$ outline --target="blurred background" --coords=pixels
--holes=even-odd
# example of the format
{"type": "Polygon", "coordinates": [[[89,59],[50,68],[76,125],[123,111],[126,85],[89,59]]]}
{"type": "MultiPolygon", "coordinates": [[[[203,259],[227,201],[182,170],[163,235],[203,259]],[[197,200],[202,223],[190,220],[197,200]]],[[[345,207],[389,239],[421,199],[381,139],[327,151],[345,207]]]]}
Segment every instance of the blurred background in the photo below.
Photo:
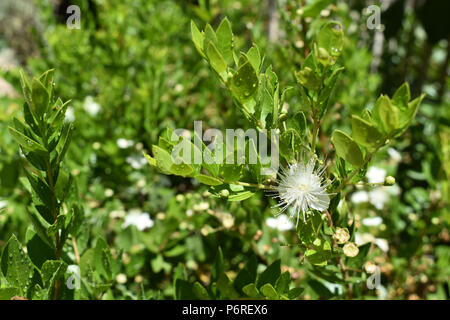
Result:
{"type": "MultiPolygon", "coordinates": [[[[287,0],[199,1],[139,0],[0,0],[0,251],[12,233],[24,240],[28,224],[26,213],[30,200],[22,185],[19,149],[6,129],[14,116],[21,117],[20,106],[24,103],[19,82],[19,69],[35,75],[55,67],[56,96],[72,101],[66,117],[77,126],[65,165],[76,178],[79,198],[84,205],[87,226],[77,239],[80,253],[95,245],[96,235],[104,237],[119,261],[107,298],[128,298],[173,297],[172,274],[179,263],[185,266],[190,279],[207,284],[210,280],[210,268],[220,244],[226,258],[228,274],[232,278],[250,255],[256,255],[260,268],[281,257],[282,269],[291,271],[295,281],[305,289],[304,299],[330,298],[337,288],[333,283],[321,282],[308,272],[295,248],[281,248],[279,242],[294,242],[296,237],[292,223],[273,218],[272,201],[261,194],[239,204],[208,197],[207,189],[188,179],[162,175],[149,166],[142,155],[167,127],[192,129],[194,119],[216,128],[244,128],[247,124],[191,43],[190,20],[202,28],[208,22],[215,28],[225,16],[231,21],[237,49],[246,50],[255,42],[265,56],[265,66],[272,65],[284,87],[295,83],[294,71],[298,70],[311,45],[311,41],[324,22],[331,18],[343,23],[346,40],[340,63],[346,68],[333,99],[332,117],[323,124],[323,135],[327,138],[333,129],[349,127],[348,115],[372,107],[380,93],[392,95],[404,81],[410,82],[413,99],[422,92],[427,95],[413,124],[401,139],[377,155],[367,173],[369,183],[391,174],[397,181],[396,186],[356,190],[347,196],[347,206],[358,226],[357,243],[371,242],[370,262],[380,267],[382,279],[379,290],[363,288],[355,293],[356,297],[387,299],[449,299],[450,263],[450,213],[448,208],[450,167],[450,94],[449,90],[450,2],[439,0],[345,1],[333,0],[291,1],[287,0]],[[69,29],[67,7],[76,4],[81,10],[80,29],[69,29]],[[367,21],[372,13],[366,9],[373,3],[381,8],[381,25],[374,29],[368,28],[367,21]]],[[[300,104],[297,90],[289,90],[284,109],[300,104]]]]}

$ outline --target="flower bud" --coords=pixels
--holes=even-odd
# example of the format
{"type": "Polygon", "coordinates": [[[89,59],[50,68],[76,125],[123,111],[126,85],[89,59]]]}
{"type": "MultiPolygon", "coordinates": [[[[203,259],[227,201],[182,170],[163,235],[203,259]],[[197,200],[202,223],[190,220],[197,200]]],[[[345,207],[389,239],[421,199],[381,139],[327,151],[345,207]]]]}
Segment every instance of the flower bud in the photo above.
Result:
{"type": "Polygon", "coordinates": [[[396,181],[394,177],[390,176],[388,176],[385,178],[384,185],[389,186],[390,186],[394,185],[396,181]]]}
{"type": "Polygon", "coordinates": [[[349,257],[354,257],[359,254],[359,250],[356,244],[352,242],[348,242],[350,243],[345,244],[343,248],[344,254],[349,257]]]}
{"type": "Polygon", "coordinates": [[[335,231],[334,237],[336,240],[338,244],[343,244],[347,243],[350,238],[350,235],[347,228],[343,228],[337,227],[335,231]]]}
{"type": "Polygon", "coordinates": [[[224,189],[220,191],[220,196],[226,198],[229,196],[229,191],[226,189],[224,189]]]}

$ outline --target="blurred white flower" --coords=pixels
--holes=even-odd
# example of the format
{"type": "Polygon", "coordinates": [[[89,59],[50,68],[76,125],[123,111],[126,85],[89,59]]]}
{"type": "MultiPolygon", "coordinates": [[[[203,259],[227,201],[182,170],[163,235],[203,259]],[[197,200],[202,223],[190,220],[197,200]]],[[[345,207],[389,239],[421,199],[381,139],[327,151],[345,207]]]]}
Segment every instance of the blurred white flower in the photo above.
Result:
{"type": "Polygon", "coordinates": [[[381,224],[383,220],[381,217],[375,216],[377,217],[373,217],[365,218],[362,220],[362,224],[366,226],[377,226],[381,224]]]}
{"type": "Polygon", "coordinates": [[[75,120],[75,116],[74,111],[72,107],[68,107],[65,114],[65,120],[69,122],[73,122],[75,120]]]}
{"type": "Polygon", "coordinates": [[[375,238],[372,234],[368,233],[364,233],[362,234],[358,232],[355,235],[355,243],[359,246],[361,246],[369,242],[372,242],[380,248],[383,252],[387,252],[389,249],[388,241],[385,239],[379,238],[375,238]]]}
{"type": "Polygon", "coordinates": [[[386,176],[386,170],[384,170],[384,169],[372,166],[372,167],[369,168],[366,174],[369,183],[383,183],[386,176]]]}
{"type": "Polygon", "coordinates": [[[193,208],[194,211],[203,211],[208,209],[209,208],[209,204],[208,203],[204,201],[194,205],[193,208]]]}
{"type": "Polygon", "coordinates": [[[138,230],[142,231],[148,228],[150,228],[154,225],[154,221],[152,220],[147,212],[142,212],[138,209],[131,209],[125,217],[125,221],[122,225],[123,229],[131,225],[134,225],[138,230]]]}
{"type": "Polygon", "coordinates": [[[145,157],[137,155],[133,155],[126,158],[126,162],[130,164],[134,170],[135,169],[138,170],[145,166],[147,163],[147,159],[146,161],[145,157]]]}
{"type": "Polygon", "coordinates": [[[101,106],[97,103],[94,100],[91,96],[87,96],[85,99],[83,109],[92,116],[96,116],[100,110],[101,108],[101,106]]]}
{"type": "Polygon", "coordinates": [[[389,193],[383,188],[378,188],[369,192],[369,200],[371,204],[375,206],[380,211],[389,200],[389,193]]]}
{"type": "Polygon", "coordinates": [[[402,158],[400,153],[396,150],[394,148],[390,147],[387,151],[389,156],[390,156],[393,161],[397,163],[400,162],[402,158]]]}
{"type": "Polygon", "coordinates": [[[369,200],[369,196],[367,192],[365,191],[358,191],[354,193],[353,193],[351,197],[351,202],[355,203],[355,204],[368,202],[369,200]]]}
{"type": "Polygon", "coordinates": [[[388,241],[386,239],[376,238],[375,240],[375,244],[384,252],[388,252],[389,248],[388,241]]]}
{"type": "Polygon", "coordinates": [[[122,138],[118,138],[116,142],[118,147],[122,149],[125,149],[130,147],[134,145],[134,141],[133,140],[129,140],[122,138]]]}
{"type": "Polygon", "coordinates": [[[268,218],[266,221],[266,225],[270,227],[271,228],[276,229],[280,231],[285,231],[290,230],[294,228],[293,224],[286,215],[282,214],[275,218],[268,218]]]}
{"type": "Polygon", "coordinates": [[[7,200],[0,200],[0,209],[2,209],[7,206],[8,202],[7,200]]]}

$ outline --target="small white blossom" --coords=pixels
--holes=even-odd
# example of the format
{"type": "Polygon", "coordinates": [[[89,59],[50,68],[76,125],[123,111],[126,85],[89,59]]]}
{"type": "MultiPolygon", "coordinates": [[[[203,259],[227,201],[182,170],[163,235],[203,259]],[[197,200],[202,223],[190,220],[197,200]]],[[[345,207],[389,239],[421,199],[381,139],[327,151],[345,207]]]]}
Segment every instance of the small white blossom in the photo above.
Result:
{"type": "Polygon", "coordinates": [[[384,252],[388,252],[389,248],[388,241],[386,239],[376,238],[375,240],[375,244],[384,252]]]}
{"type": "Polygon", "coordinates": [[[83,109],[92,116],[96,116],[100,110],[101,108],[99,104],[95,102],[91,96],[87,96],[85,99],[83,109]]]}
{"type": "Polygon", "coordinates": [[[330,183],[323,183],[323,175],[325,168],[316,168],[316,162],[313,158],[306,162],[290,165],[288,170],[282,168],[280,176],[280,180],[276,188],[277,195],[275,197],[280,199],[280,203],[276,206],[281,208],[281,213],[289,207],[294,209],[290,215],[291,219],[296,215],[297,225],[301,212],[305,221],[307,213],[311,210],[323,211],[327,209],[330,202],[330,198],[326,188],[330,183]]]}
{"type": "Polygon", "coordinates": [[[399,163],[402,159],[401,154],[395,149],[391,147],[387,150],[388,154],[392,160],[396,163],[399,163]]]}
{"type": "Polygon", "coordinates": [[[362,220],[362,224],[366,226],[377,226],[381,224],[383,220],[382,218],[377,216],[378,217],[373,217],[365,218],[362,220]]]}
{"type": "Polygon", "coordinates": [[[133,140],[129,140],[122,138],[118,138],[116,142],[118,147],[122,149],[125,149],[130,147],[133,146],[134,142],[133,140]]]}
{"type": "Polygon", "coordinates": [[[377,188],[377,189],[370,191],[369,194],[370,203],[375,206],[378,210],[380,210],[385,206],[383,205],[389,201],[389,193],[385,190],[382,188],[377,188]]]}
{"type": "Polygon", "coordinates": [[[142,168],[147,164],[147,159],[146,161],[145,157],[138,155],[133,155],[126,158],[126,162],[130,164],[132,168],[138,170],[142,168]]]}
{"type": "Polygon", "coordinates": [[[367,172],[366,175],[367,178],[369,183],[383,183],[386,176],[386,170],[376,167],[370,167],[367,172]]]}
{"type": "Polygon", "coordinates": [[[125,216],[125,220],[122,225],[123,229],[131,225],[134,225],[138,230],[142,231],[148,228],[150,228],[154,225],[154,221],[150,218],[149,214],[145,212],[141,212],[141,211],[137,209],[133,209],[129,211],[129,213],[125,216]]]}
{"type": "Polygon", "coordinates": [[[74,111],[72,107],[68,107],[65,114],[65,120],[69,122],[74,122],[75,120],[75,116],[74,111]]]}
{"type": "Polygon", "coordinates": [[[293,223],[291,222],[287,216],[283,214],[275,218],[268,218],[266,221],[266,225],[270,227],[271,228],[276,229],[280,231],[285,231],[293,229],[294,227],[293,223]]]}
{"type": "Polygon", "coordinates": [[[354,193],[353,193],[351,197],[351,202],[355,203],[355,204],[368,202],[369,200],[369,196],[367,192],[365,191],[358,191],[354,193]]]}

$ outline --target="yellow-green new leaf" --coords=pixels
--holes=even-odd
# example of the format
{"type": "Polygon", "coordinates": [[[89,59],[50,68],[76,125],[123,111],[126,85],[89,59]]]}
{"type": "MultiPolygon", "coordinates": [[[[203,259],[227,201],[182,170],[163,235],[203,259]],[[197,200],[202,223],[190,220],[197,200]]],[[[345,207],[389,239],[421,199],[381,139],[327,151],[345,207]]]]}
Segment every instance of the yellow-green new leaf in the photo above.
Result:
{"type": "Polygon", "coordinates": [[[223,184],[223,181],[214,177],[202,174],[199,174],[195,176],[195,180],[196,179],[200,182],[207,185],[216,186],[223,184]]]}
{"type": "Polygon", "coordinates": [[[367,148],[371,151],[373,151],[383,143],[384,139],[383,135],[378,131],[376,127],[367,121],[355,115],[352,115],[352,136],[355,141],[359,144],[367,148]]]}

